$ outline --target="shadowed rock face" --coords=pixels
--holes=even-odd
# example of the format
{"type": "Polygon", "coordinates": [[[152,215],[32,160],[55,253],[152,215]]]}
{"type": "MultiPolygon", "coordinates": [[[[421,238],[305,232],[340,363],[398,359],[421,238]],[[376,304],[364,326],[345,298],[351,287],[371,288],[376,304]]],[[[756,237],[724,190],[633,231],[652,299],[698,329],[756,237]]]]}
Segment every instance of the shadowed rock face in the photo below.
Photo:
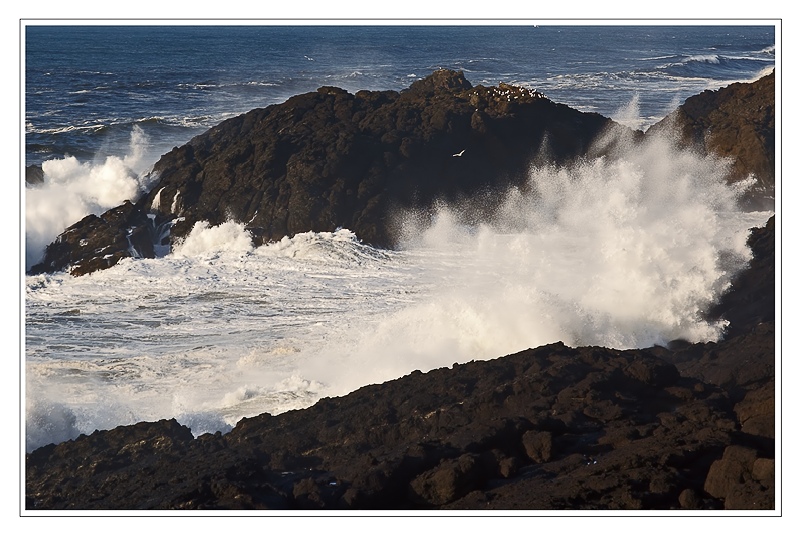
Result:
{"type": "Polygon", "coordinates": [[[35,165],[31,165],[26,167],[25,178],[26,185],[33,185],[42,184],[44,181],[44,175],[41,166],[35,165]]]}
{"type": "Polygon", "coordinates": [[[480,197],[480,209],[492,210],[492,192],[525,182],[531,162],[562,163],[590,154],[592,140],[609,129],[627,139],[642,136],[597,114],[582,113],[525,89],[501,84],[497,87],[472,86],[460,72],[440,70],[403,91],[360,91],[354,95],[333,87],[322,87],[316,92],[296,96],[281,104],[257,109],[224,122],[163,156],[153,168],[154,186],[117,225],[109,225],[106,214],[75,223],[47,250],[43,262],[30,270],[34,273],[69,269],[75,275],[114,265],[102,256],[152,256],[153,247],[131,248],[118,237],[128,232],[156,235],[155,227],[172,221],[172,240],[185,236],[199,220],[215,225],[231,219],[247,224],[257,244],[306,231],[332,231],[341,226],[355,232],[364,242],[379,246],[393,246],[395,238],[392,214],[401,208],[428,208],[434,201],[480,197]],[[77,247],[69,237],[81,236],[85,246],[77,247]]]}
{"type": "Polygon", "coordinates": [[[686,100],[679,108],[647,131],[647,135],[666,132],[675,133],[682,144],[702,151],[731,159],[732,164],[731,181],[737,181],[752,175],[756,180],[756,186],[749,198],[754,207],[773,206],[775,191],[775,71],[753,83],[735,83],[716,91],[707,90],[686,100]]]}

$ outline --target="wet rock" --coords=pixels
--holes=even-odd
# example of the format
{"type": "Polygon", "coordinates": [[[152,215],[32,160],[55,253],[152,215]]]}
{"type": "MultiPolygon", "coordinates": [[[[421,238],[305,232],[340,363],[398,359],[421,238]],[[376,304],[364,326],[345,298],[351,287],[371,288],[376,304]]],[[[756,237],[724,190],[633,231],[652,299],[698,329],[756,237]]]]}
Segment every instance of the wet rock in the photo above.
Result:
{"type": "MultiPolygon", "coordinates": [[[[98,235],[88,252],[62,235],[58,238],[61,248],[51,248],[37,271],[56,271],[81,263],[80,273],[108,266],[93,250],[104,248],[113,258],[130,256],[130,248],[121,237],[145,223],[142,216],[153,215],[157,224],[171,223],[171,242],[185,237],[199,220],[216,226],[231,218],[248,226],[257,244],[308,231],[332,231],[341,227],[354,231],[364,242],[379,246],[392,246],[397,242],[395,212],[415,208],[423,214],[438,200],[471,200],[474,213],[492,210],[493,192],[524,183],[531,163],[560,164],[591,154],[593,138],[610,129],[627,138],[642,136],[597,114],[583,113],[551,101],[539,93],[502,84],[498,87],[472,86],[459,71],[439,70],[404,91],[359,91],[354,95],[332,87],[293,97],[283,103],[251,111],[224,122],[161,157],[148,179],[155,186],[134,205],[138,218],[113,225],[101,217],[82,221],[81,233],[98,235]]],[[[137,252],[146,258],[150,251],[137,252]]]]}
{"type": "MultiPolygon", "coordinates": [[[[410,375],[387,383],[365,387],[340,398],[325,399],[305,410],[247,418],[226,435],[206,435],[193,441],[187,434],[166,434],[162,424],[141,424],[133,429],[108,431],[29,454],[26,489],[31,508],[155,508],[176,505],[187,508],[416,508],[478,506],[504,508],[678,508],[681,488],[701,488],[712,465],[736,439],[736,421],[729,398],[721,388],[685,378],[676,380],[684,395],[629,376],[625,371],[636,361],[657,369],[664,363],[650,350],[617,351],[600,348],[569,348],[559,343],[505,357],[410,375]],[[586,404],[613,397],[624,400],[624,406],[611,421],[585,415],[586,404]],[[543,387],[545,379],[559,393],[571,385],[591,385],[585,395],[562,398],[543,387]],[[457,406],[465,418],[441,419],[457,406]],[[602,376],[624,378],[620,382],[596,380],[602,376]],[[576,416],[556,421],[552,412],[576,416]],[[472,434],[470,441],[451,438],[472,434]],[[603,440],[612,431],[619,439],[603,440]]],[[[726,485],[728,467],[710,475],[709,490],[726,485]]],[[[755,473],[755,458],[769,458],[757,447],[746,446],[754,452],[747,473],[755,473]]],[[[758,478],[768,477],[768,467],[759,465],[758,478]]]]}
{"type": "Polygon", "coordinates": [[[29,273],[34,274],[67,270],[74,275],[81,275],[116,265],[123,258],[135,256],[149,258],[155,257],[152,220],[133,203],[127,202],[98,216],[88,215],[77,223],[67,228],[54,242],[47,246],[43,261],[30,269],[29,273]]]}
{"type": "Polygon", "coordinates": [[[26,185],[36,185],[44,183],[44,175],[42,167],[37,165],[31,165],[26,167],[25,176],[25,181],[26,185]]]}
{"type": "Polygon", "coordinates": [[[427,505],[444,505],[468,493],[480,485],[482,474],[478,463],[473,455],[466,454],[454,459],[444,460],[437,467],[422,474],[410,482],[411,501],[427,505]]]}
{"type": "Polygon", "coordinates": [[[732,167],[730,181],[738,181],[753,175],[757,182],[744,202],[750,206],[762,209],[774,206],[775,184],[775,71],[752,83],[735,83],[715,91],[708,90],[689,98],[675,111],[647,130],[647,136],[666,133],[670,135],[676,133],[680,144],[730,159],[732,167]]]}

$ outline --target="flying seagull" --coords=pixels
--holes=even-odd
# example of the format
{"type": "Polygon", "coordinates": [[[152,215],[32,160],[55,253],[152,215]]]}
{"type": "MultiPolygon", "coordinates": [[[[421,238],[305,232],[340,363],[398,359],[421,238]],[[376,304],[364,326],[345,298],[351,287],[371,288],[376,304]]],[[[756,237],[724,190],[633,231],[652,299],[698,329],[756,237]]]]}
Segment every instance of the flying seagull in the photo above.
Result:
{"type": "Polygon", "coordinates": [[[462,149],[460,152],[452,155],[454,157],[460,157],[464,154],[465,150],[466,149],[462,149]]]}

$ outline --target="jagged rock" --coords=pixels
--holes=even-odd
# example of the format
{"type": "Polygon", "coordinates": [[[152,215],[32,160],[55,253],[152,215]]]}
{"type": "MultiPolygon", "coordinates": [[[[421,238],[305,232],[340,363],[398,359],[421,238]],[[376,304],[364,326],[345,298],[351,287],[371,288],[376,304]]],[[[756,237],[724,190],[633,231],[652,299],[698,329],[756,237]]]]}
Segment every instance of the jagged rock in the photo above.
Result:
{"type": "MultiPolygon", "coordinates": [[[[613,153],[616,144],[592,145],[600,132],[615,131],[608,139],[640,140],[643,136],[599,115],[583,113],[555,103],[539,93],[501,83],[498,87],[471,86],[462,73],[441,69],[403,91],[359,91],[354,95],[330,86],[228,120],[161,157],[148,180],[156,185],[136,203],[137,219],[127,227],[143,233],[145,216],[154,216],[149,226],[171,225],[171,240],[182,238],[201,220],[217,226],[229,218],[246,223],[257,244],[306,231],[332,231],[341,226],[353,230],[365,243],[391,247],[397,238],[393,213],[406,208],[426,209],[437,200],[472,200],[475,211],[492,211],[492,191],[524,183],[531,162],[560,164],[579,157],[613,153]]],[[[647,136],[677,128],[683,143],[733,159],[732,181],[754,173],[760,184],[747,198],[749,204],[774,204],[774,73],[752,84],[735,84],[715,92],[708,91],[687,100],[678,110],[648,130],[647,136]]],[[[81,263],[75,274],[109,267],[109,262],[91,251],[70,245],[71,251],[49,252],[33,272],[56,271],[81,263]]],[[[105,249],[112,257],[149,256],[149,249],[132,249],[113,237],[123,229],[106,229],[109,241],[99,241],[95,250],[105,249]]],[[[170,239],[148,229],[155,245],[169,245],[170,239]]],[[[97,220],[82,221],[86,233],[106,224],[97,220]]]]}
{"type": "Polygon", "coordinates": [[[775,183],[775,71],[752,83],[735,83],[715,91],[708,90],[689,98],[675,111],[647,130],[646,136],[665,133],[677,135],[679,143],[722,157],[730,158],[732,162],[730,181],[737,181],[752,175],[758,182],[747,199],[749,204],[756,207],[774,207],[775,183]]]}
{"type": "Polygon", "coordinates": [[[530,431],[523,434],[522,441],[526,453],[530,460],[540,463],[549,461],[552,457],[553,442],[553,438],[551,433],[547,431],[530,431]]]}
{"type": "Polygon", "coordinates": [[[411,495],[410,499],[414,502],[426,505],[443,505],[463,496],[476,488],[481,482],[481,470],[474,455],[464,454],[457,458],[443,460],[437,467],[418,476],[410,482],[411,495]]]}
{"type": "Polygon", "coordinates": [[[743,483],[745,474],[751,474],[753,465],[757,457],[757,452],[753,449],[740,446],[729,446],[725,451],[721,459],[713,463],[706,479],[704,490],[716,498],[725,498],[734,486],[743,483]]]}
{"type": "Polygon", "coordinates": [[[719,303],[709,311],[709,317],[725,319],[730,322],[726,332],[730,336],[736,336],[750,331],[761,323],[774,321],[775,317],[775,217],[772,216],[764,227],[752,229],[747,242],[753,254],[748,269],[740,274],[732,283],[730,288],[722,297],[719,303]]]}
{"type": "Polygon", "coordinates": [[[736,445],[727,447],[721,459],[713,463],[707,477],[704,488],[710,495],[724,500],[726,509],[769,509],[774,508],[774,461],[770,459],[759,459],[757,450],[736,445]],[[769,468],[770,464],[773,468],[771,479],[769,468]]]}
{"type": "Polygon", "coordinates": [[[29,273],[34,274],[67,270],[74,275],[81,275],[113,266],[123,258],[137,255],[151,259],[155,256],[153,244],[153,224],[151,219],[129,200],[125,203],[98,216],[90,214],[77,223],[67,228],[54,242],[47,246],[43,261],[30,269],[29,273]]]}
{"type": "MultiPolygon", "coordinates": [[[[561,163],[590,154],[593,139],[600,133],[611,129],[628,138],[642,135],[597,114],[581,112],[553,102],[536,92],[503,84],[497,87],[471,86],[462,73],[441,69],[403,91],[360,91],[353,95],[339,88],[324,87],[315,92],[294,96],[283,103],[252,111],[226,121],[161,157],[148,180],[155,186],[135,204],[136,220],[124,221],[125,228],[140,229],[147,214],[155,216],[154,225],[172,222],[172,241],[185,236],[201,220],[217,226],[229,218],[247,224],[257,244],[306,231],[332,231],[340,227],[351,229],[365,242],[379,246],[393,246],[397,237],[393,215],[398,209],[430,207],[436,200],[479,199],[475,210],[492,210],[492,191],[525,182],[531,162],[561,163]]],[[[107,267],[107,262],[59,237],[71,250],[50,250],[35,271],[55,271],[81,262],[80,272],[107,267]]],[[[110,229],[105,222],[93,218],[80,223],[85,232],[100,232],[94,228],[101,225],[111,241],[97,243],[96,248],[109,247],[109,254],[122,257],[132,254],[126,243],[112,238],[125,233],[122,228],[110,229]]],[[[140,250],[137,254],[148,257],[149,251],[140,250]]]]}
{"type": "Polygon", "coordinates": [[[775,385],[773,380],[759,387],[747,391],[743,400],[734,407],[737,417],[743,432],[753,435],[775,439],[775,385]]]}
{"type": "Polygon", "coordinates": [[[26,167],[25,178],[26,185],[33,185],[42,184],[44,181],[44,175],[42,167],[37,165],[31,165],[26,167]]]}
{"type": "MultiPolygon", "coordinates": [[[[244,419],[228,435],[205,435],[195,440],[150,441],[164,431],[146,433],[148,424],[102,432],[35,451],[27,457],[26,488],[29,508],[341,508],[412,509],[420,507],[528,509],[617,508],[678,508],[684,488],[702,488],[712,465],[737,439],[737,424],[730,398],[721,388],[683,377],[660,387],[625,373],[634,364],[639,368],[661,369],[660,349],[619,351],[600,348],[569,348],[559,343],[505,357],[410,375],[381,385],[368,386],[340,398],[324,399],[308,409],[244,419]],[[598,399],[618,407],[612,420],[593,418],[588,410],[598,399]],[[107,447],[113,434],[127,436],[127,443],[107,447]],[[76,470],[80,459],[91,459],[92,471],[76,470]],[[610,433],[626,439],[604,440],[610,433]],[[471,441],[450,438],[471,434],[471,441]],[[163,453],[155,445],[166,444],[163,453]]],[[[703,506],[724,506],[728,497],[711,484],[716,500],[709,495],[703,506]]],[[[770,457],[756,445],[753,459],[770,457]]],[[[759,467],[759,477],[768,477],[768,466],[759,467]]]]}

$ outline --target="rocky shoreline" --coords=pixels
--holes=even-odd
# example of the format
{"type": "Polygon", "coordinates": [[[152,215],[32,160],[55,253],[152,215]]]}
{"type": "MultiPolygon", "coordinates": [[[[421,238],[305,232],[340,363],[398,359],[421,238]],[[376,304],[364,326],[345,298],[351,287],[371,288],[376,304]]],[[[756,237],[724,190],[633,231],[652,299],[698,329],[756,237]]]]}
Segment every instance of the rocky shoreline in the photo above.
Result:
{"type": "MultiPolygon", "coordinates": [[[[775,509],[775,216],[764,227],[751,230],[749,243],[755,257],[709,316],[731,322],[723,341],[621,351],[598,347],[569,348],[559,342],[500,358],[412,374],[383,384],[366,386],[344,397],[323,399],[308,409],[242,419],[230,433],[197,436],[173,419],[123,426],[36,450],[25,457],[25,506],[26,510],[271,509],[432,510],[439,509],[520,510],[633,509],[668,510],[775,509]]],[[[394,206],[424,206],[440,197],[459,198],[514,183],[531,158],[546,157],[560,164],[589,154],[598,133],[616,130],[613,139],[636,143],[648,134],[628,130],[600,116],[580,113],[518,88],[474,88],[458,73],[441,70],[403,92],[349,94],[331,87],[232,119],[164,156],[153,170],[161,178],[144,198],[75,224],[50,246],[40,270],[69,269],[76,275],[107,267],[134,250],[146,257],[153,245],[152,223],[172,225],[169,240],[187,234],[194,221],[230,214],[250,223],[260,240],[345,223],[375,244],[391,245],[391,228],[385,215],[394,206]],[[486,183],[478,180],[485,169],[473,162],[474,176],[463,171],[459,150],[505,166],[486,183]]],[[[654,129],[681,131],[682,143],[735,158],[731,181],[754,173],[760,186],[749,199],[760,203],[774,194],[774,76],[696,96],[654,129]]]]}

